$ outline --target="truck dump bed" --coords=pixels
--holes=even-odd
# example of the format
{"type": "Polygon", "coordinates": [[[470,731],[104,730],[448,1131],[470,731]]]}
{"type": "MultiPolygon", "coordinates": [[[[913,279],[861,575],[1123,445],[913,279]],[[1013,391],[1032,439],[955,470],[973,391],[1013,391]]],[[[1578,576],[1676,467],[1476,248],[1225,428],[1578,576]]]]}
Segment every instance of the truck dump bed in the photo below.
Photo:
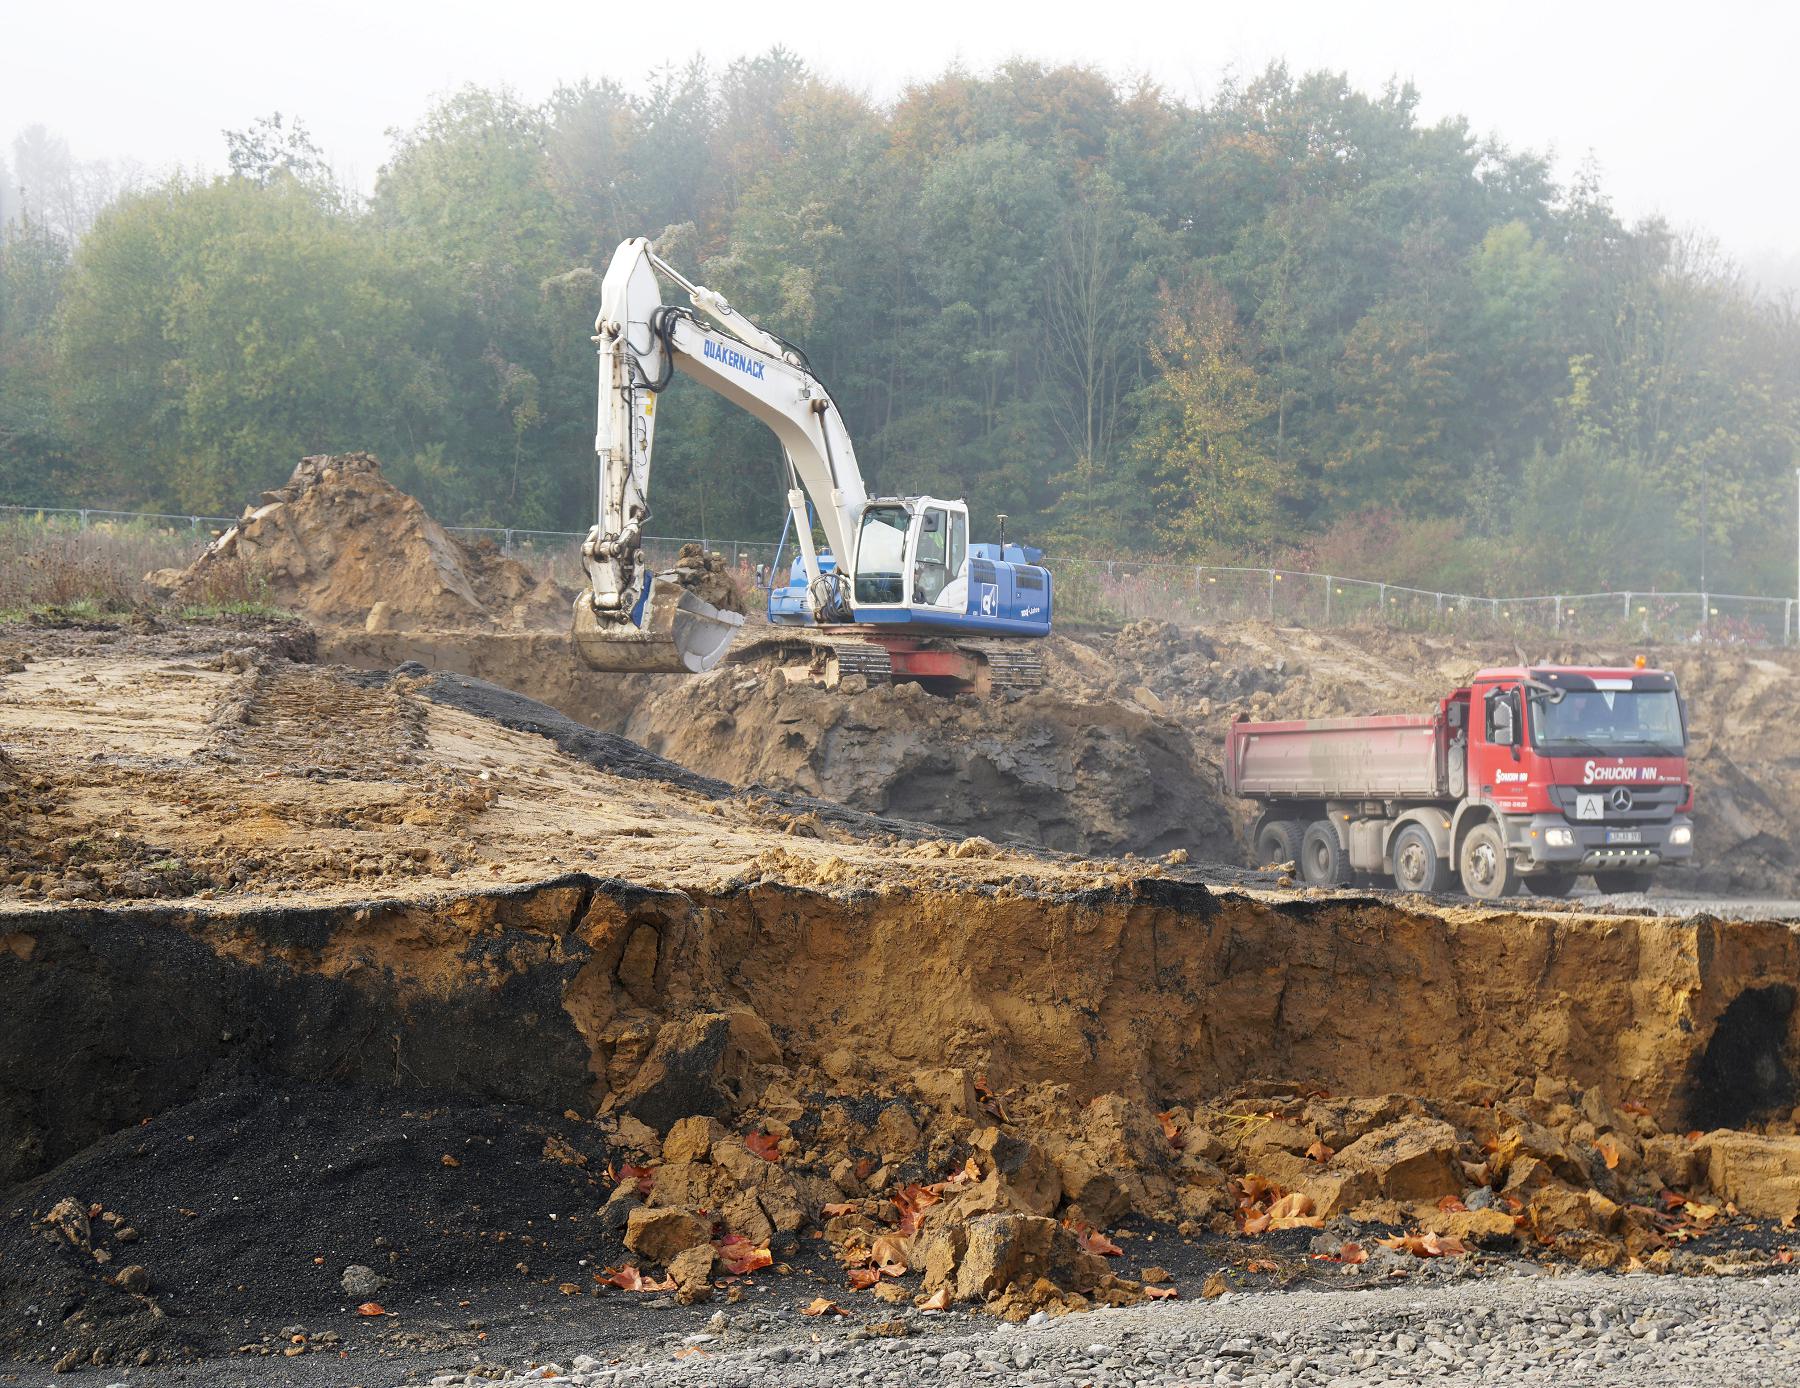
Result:
{"type": "Polygon", "coordinates": [[[1233,793],[1255,798],[1349,799],[1398,797],[1433,798],[1445,794],[1444,721],[1435,714],[1277,722],[1238,722],[1230,726],[1226,747],[1226,781],[1233,793]]]}

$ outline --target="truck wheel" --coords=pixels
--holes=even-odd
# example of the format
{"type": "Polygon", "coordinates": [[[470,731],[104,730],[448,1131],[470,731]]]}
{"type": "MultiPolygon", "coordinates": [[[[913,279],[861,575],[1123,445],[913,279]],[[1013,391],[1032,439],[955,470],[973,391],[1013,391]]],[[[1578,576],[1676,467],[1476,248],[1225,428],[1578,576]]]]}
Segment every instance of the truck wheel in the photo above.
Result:
{"type": "Polygon", "coordinates": [[[1594,873],[1595,884],[1601,892],[1609,894],[1640,893],[1648,891],[1653,879],[1653,872],[1614,871],[1594,873]]]}
{"type": "Polygon", "coordinates": [[[1402,891],[1417,893],[1435,893],[1445,889],[1449,875],[1445,861],[1439,856],[1429,833],[1417,823],[1409,823],[1403,827],[1394,839],[1392,850],[1393,873],[1395,882],[1402,891]]]}
{"type": "Polygon", "coordinates": [[[1252,866],[1261,867],[1284,864],[1298,865],[1305,825],[1301,822],[1289,820],[1270,820],[1263,824],[1257,832],[1254,846],[1257,861],[1252,866]]]}
{"type": "Polygon", "coordinates": [[[1488,820],[1473,827],[1464,839],[1459,859],[1459,873],[1464,891],[1470,896],[1480,900],[1497,900],[1517,892],[1518,879],[1498,826],[1488,820]]]}
{"type": "Polygon", "coordinates": [[[1549,898],[1563,898],[1569,896],[1575,885],[1578,874],[1565,872],[1545,872],[1523,878],[1525,887],[1534,895],[1549,898]]]}
{"type": "Polygon", "coordinates": [[[1300,863],[1303,880],[1310,885],[1338,885],[1348,880],[1348,860],[1336,828],[1330,820],[1318,820],[1307,827],[1302,840],[1300,863]]]}

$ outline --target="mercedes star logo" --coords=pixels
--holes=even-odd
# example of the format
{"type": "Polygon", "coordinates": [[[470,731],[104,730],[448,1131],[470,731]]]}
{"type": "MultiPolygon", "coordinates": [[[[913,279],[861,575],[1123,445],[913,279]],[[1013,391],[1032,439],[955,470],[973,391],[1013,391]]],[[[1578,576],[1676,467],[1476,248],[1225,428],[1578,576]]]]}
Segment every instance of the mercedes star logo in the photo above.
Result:
{"type": "Polygon", "coordinates": [[[1609,797],[1610,804],[1613,809],[1620,812],[1625,812],[1630,810],[1634,804],[1631,792],[1627,788],[1620,787],[1612,790],[1609,797]]]}

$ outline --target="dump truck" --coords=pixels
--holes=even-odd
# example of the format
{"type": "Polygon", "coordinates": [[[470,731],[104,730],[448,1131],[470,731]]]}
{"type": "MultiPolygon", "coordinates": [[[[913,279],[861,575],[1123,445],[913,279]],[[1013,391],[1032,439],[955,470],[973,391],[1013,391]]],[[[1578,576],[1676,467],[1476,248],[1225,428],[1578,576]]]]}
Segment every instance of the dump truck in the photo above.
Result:
{"type": "Polygon", "coordinates": [[[1584,875],[1608,893],[1645,891],[1661,868],[1691,858],[1693,789],[1688,777],[1686,709],[1673,674],[1639,664],[1629,668],[1525,666],[1483,669],[1427,713],[1285,722],[1236,721],[1227,732],[1225,770],[1228,789],[1262,807],[1251,829],[1252,854],[1259,864],[1294,862],[1305,883],[1324,885],[1387,877],[1403,890],[1428,893],[1460,889],[1476,899],[1498,899],[1523,889],[1542,896],[1566,896],[1584,875]]]}

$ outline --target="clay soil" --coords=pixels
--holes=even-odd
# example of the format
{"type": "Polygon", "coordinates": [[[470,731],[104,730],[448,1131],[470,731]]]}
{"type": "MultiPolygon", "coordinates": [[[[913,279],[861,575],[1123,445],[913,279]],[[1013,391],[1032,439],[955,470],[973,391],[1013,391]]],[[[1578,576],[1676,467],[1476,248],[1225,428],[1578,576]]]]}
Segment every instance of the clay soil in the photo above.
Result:
{"type": "Polygon", "coordinates": [[[1781,1221],[1800,1213],[1800,1140],[1792,1136],[1796,935],[1786,925],[1506,910],[1281,889],[1271,874],[1016,848],[779,791],[733,788],[488,682],[411,667],[375,673],[319,663],[307,627],[241,620],[196,625],[8,628],[0,687],[0,989],[0,1149],[8,1191],[0,1239],[4,1352],[48,1362],[246,1356],[369,1354],[482,1354],[481,1298],[537,1298],[587,1317],[637,1316],[648,1301],[827,1295],[864,1316],[911,1314],[914,1300],[1016,1315],[1200,1293],[1212,1276],[1393,1279],[1443,1255],[1474,1271],[1494,1257],[1673,1270],[1783,1266],[1781,1221]],[[374,1299],[401,1321],[359,1319],[339,1280],[353,1263],[390,1280],[374,1299]]]}

